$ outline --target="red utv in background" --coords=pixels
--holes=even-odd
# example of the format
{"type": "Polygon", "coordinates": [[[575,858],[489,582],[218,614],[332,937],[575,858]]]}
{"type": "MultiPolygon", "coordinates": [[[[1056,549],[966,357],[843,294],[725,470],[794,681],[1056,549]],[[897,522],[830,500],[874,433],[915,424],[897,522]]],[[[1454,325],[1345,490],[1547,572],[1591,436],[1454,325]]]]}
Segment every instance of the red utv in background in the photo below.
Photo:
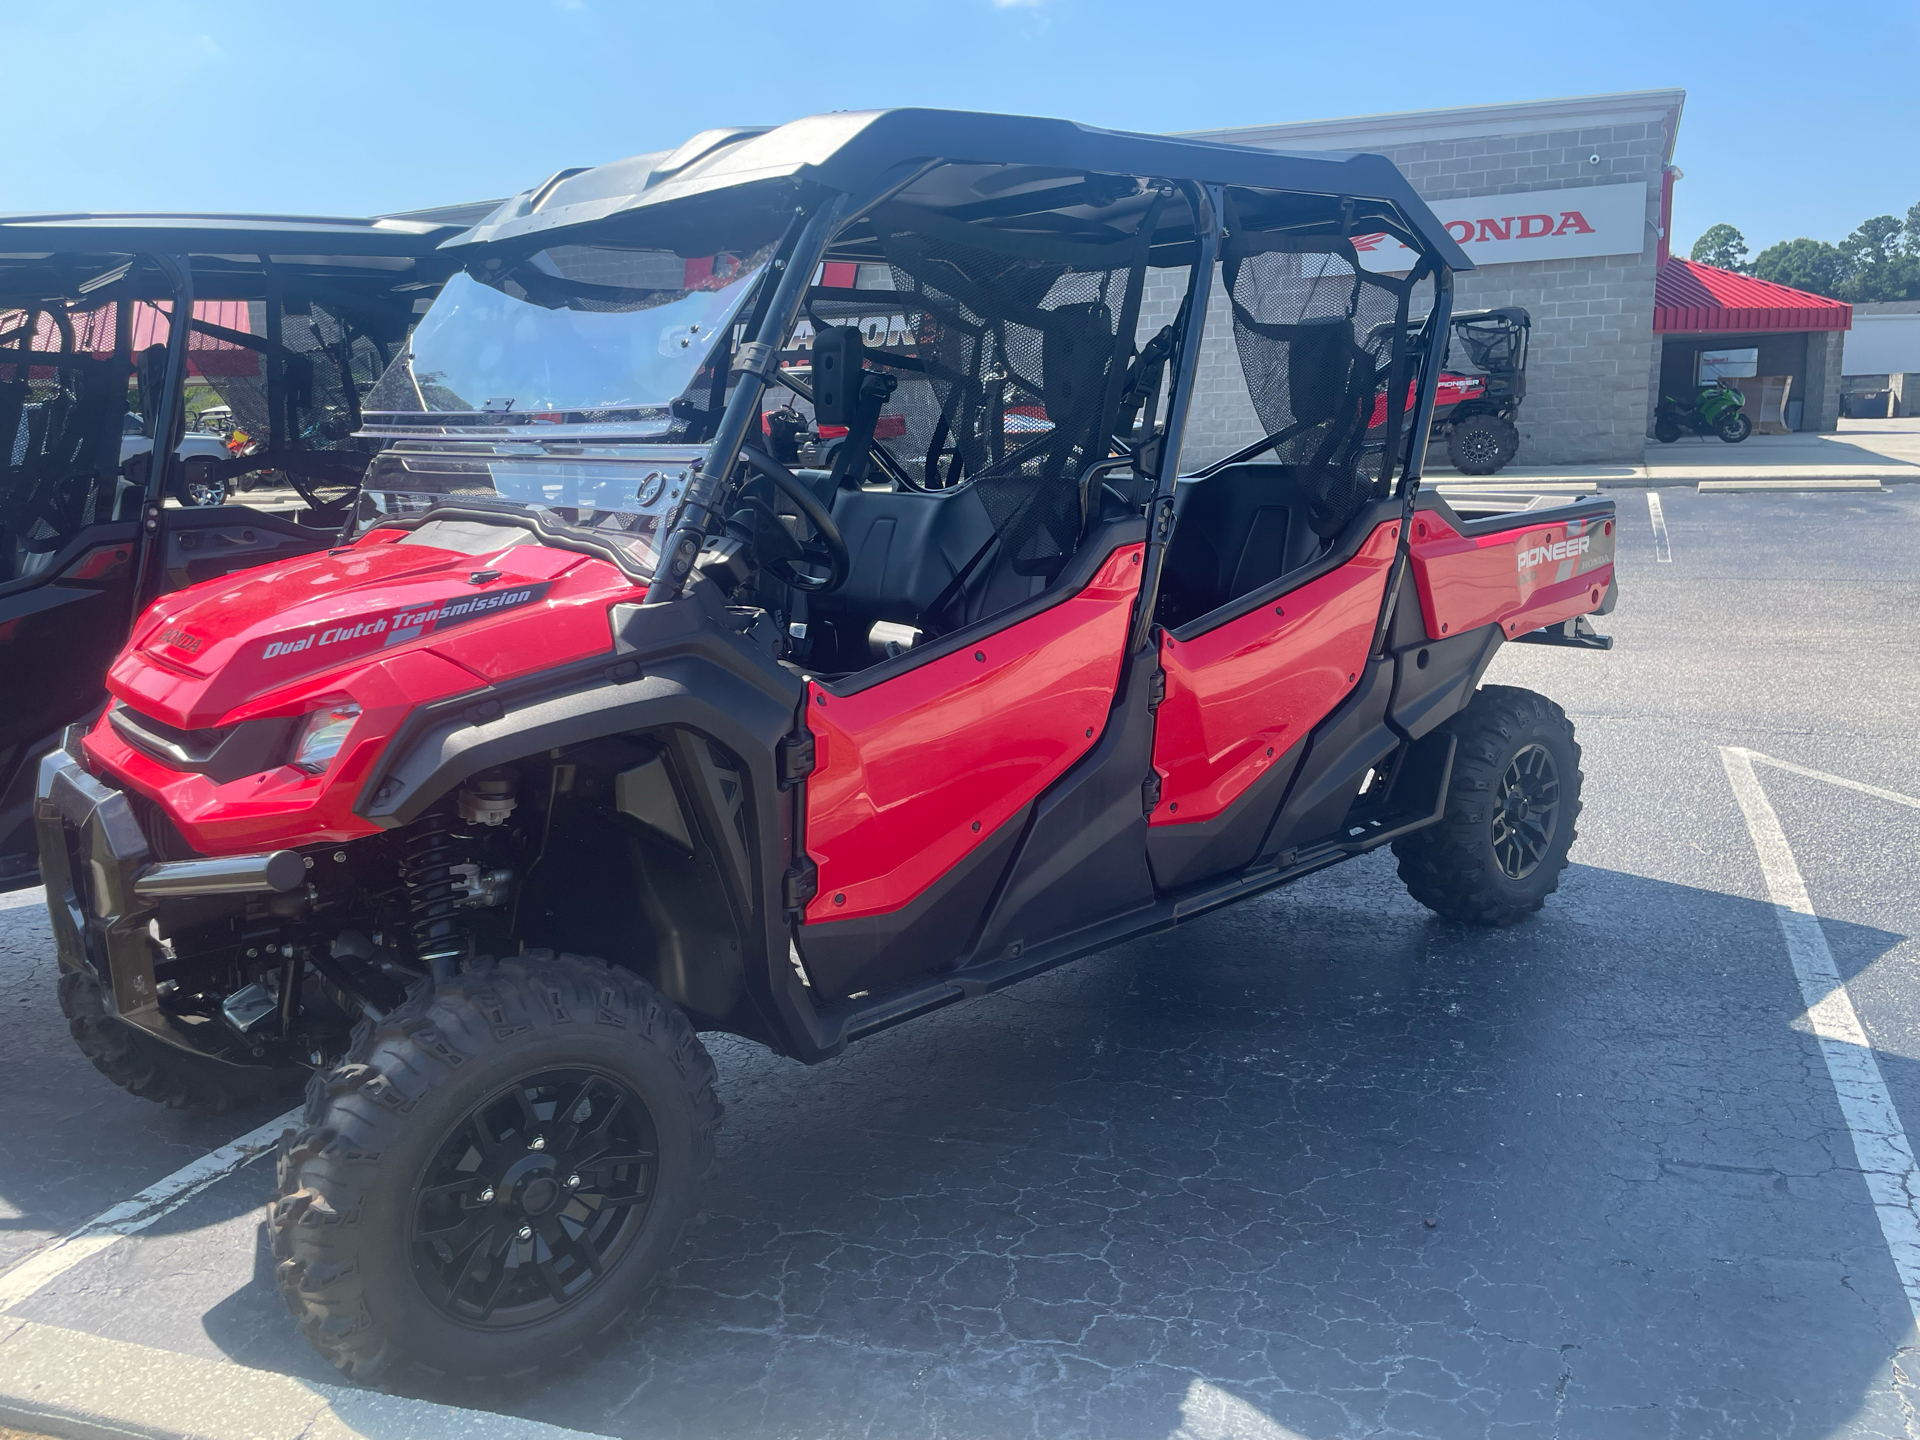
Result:
{"type": "Polygon", "coordinates": [[[1582,785],[1572,726],[1547,698],[1478,680],[1507,641],[1604,646],[1585,619],[1613,603],[1613,505],[1602,499],[1507,515],[1454,508],[1419,484],[1461,251],[1384,158],[1285,155],[997,115],[897,111],[819,116],[767,131],[707,131],[676,152],[562,175],[512,200],[445,250],[463,263],[363,405],[363,435],[381,442],[340,545],[159,599],[110,669],[111,708],[44,759],[35,809],[64,984],[92,988],[141,1054],[196,1096],[243,1091],[261,1071],[312,1072],[303,1124],[283,1145],[271,1226],[278,1285],[306,1336],[348,1375],[517,1373],[589,1342],[666,1264],[715,1154],[714,1068],[696,1032],[726,1030],[812,1063],[867,1035],[1391,844],[1411,893],[1444,916],[1505,925],[1538,910],[1566,867],[1582,785]],[[1187,476],[1177,467],[1213,286],[1222,285],[1263,440],[1187,476]],[[780,390],[846,433],[826,469],[791,466],[774,453],[780,390]],[[1419,257],[1405,277],[1363,272],[1351,236],[1388,231],[1419,257]],[[1148,277],[1185,299],[1165,325],[1141,319],[1148,277]],[[1378,401],[1386,433],[1411,433],[1404,464],[1367,438],[1378,401]],[[686,258],[723,254],[740,265],[696,282],[686,258]],[[890,316],[880,345],[849,320],[890,316]]]}
{"type": "MultiPolygon", "coordinates": [[[[1521,442],[1516,423],[1526,384],[1525,370],[1531,323],[1529,313],[1519,306],[1460,313],[1452,321],[1452,338],[1436,389],[1431,436],[1446,443],[1449,462],[1460,473],[1479,477],[1496,473],[1514,458],[1521,442]]],[[[1384,395],[1376,400],[1369,426],[1376,430],[1387,421],[1384,395]]]]}

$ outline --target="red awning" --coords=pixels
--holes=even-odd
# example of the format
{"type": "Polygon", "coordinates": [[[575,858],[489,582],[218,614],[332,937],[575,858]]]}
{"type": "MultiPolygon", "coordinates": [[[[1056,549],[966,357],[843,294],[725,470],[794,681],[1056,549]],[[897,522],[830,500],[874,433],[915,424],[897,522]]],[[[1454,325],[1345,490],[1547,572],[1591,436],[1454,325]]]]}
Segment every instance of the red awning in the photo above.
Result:
{"type": "Polygon", "coordinates": [[[1656,333],[1693,332],[1791,332],[1851,330],[1851,308],[1849,304],[1734,272],[1671,256],[1657,271],[1653,328],[1656,333]]]}
{"type": "MultiPolygon", "coordinates": [[[[261,372],[260,352],[195,330],[188,336],[188,374],[210,377],[258,376],[261,372]]],[[[193,308],[194,319],[240,333],[251,333],[248,301],[196,301],[193,308]]],[[[133,312],[133,349],[136,354],[153,343],[165,344],[167,333],[166,312],[151,304],[140,301],[133,312]]]]}

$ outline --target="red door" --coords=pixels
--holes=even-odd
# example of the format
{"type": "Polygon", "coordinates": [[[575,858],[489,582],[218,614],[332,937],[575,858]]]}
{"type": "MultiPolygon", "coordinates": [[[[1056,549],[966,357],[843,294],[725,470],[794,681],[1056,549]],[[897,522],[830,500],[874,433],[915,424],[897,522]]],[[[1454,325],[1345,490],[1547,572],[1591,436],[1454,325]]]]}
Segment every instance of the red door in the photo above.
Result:
{"type": "Polygon", "coordinates": [[[1356,683],[1371,643],[1398,534],[1398,523],[1377,526],[1353,558],[1331,572],[1213,628],[1178,640],[1163,633],[1161,656],[1167,689],[1155,723],[1154,765],[1162,780],[1161,801],[1149,819],[1153,826],[1189,824],[1219,817],[1273,764],[1340,703],[1356,683]]]}
{"type": "Polygon", "coordinates": [[[902,909],[960,863],[1088,751],[1104,726],[1117,686],[1125,636],[1139,584],[1143,546],[1134,543],[1114,550],[1084,588],[994,634],[876,685],[843,696],[817,683],[810,686],[808,714],[816,745],[816,767],[806,791],[806,847],[819,868],[819,891],[805,911],[809,923],[878,916],[902,909]]]}

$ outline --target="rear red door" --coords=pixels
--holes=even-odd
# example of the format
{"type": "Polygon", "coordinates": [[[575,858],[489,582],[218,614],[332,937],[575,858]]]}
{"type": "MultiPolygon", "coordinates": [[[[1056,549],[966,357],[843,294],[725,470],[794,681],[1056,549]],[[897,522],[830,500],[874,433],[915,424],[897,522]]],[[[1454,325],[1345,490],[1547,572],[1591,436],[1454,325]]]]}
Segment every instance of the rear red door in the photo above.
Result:
{"type": "Polygon", "coordinates": [[[1396,523],[1378,526],[1351,560],[1305,585],[1197,633],[1185,626],[1179,639],[1163,633],[1161,640],[1166,692],[1155,723],[1154,765],[1162,780],[1161,801],[1149,819],[1154,827],[1192,824],[1219,817],[1343,699],[1356,683],[1371,643],[1398,535],[1396,523]]]}

